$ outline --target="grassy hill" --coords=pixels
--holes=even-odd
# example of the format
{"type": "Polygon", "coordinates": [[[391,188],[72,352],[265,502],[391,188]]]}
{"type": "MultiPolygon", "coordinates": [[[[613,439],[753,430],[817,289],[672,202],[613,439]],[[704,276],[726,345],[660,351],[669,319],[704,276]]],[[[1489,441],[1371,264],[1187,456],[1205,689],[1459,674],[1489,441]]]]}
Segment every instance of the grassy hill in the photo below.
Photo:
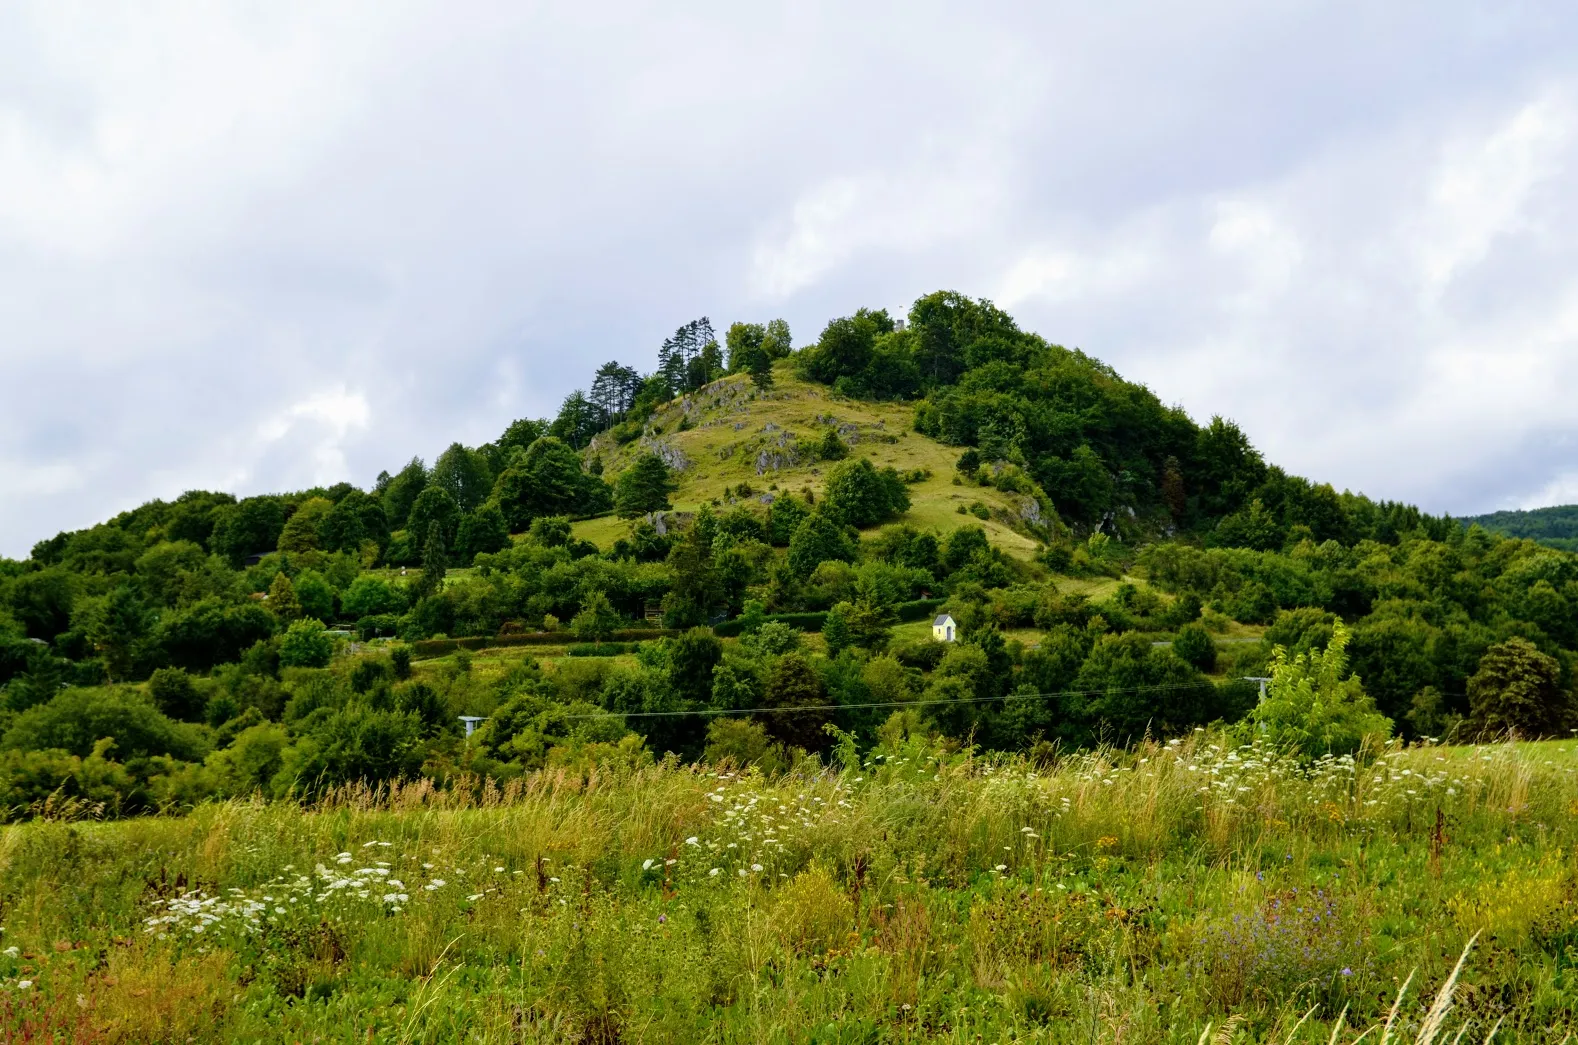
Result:
{"type": "Polygon", "coordinates": [[[413,461],[374,483],[247,497],[193,491],[39,543],[25,562],[0,562],[0,1040],[663,1041],[1441,1041],[1427,998],[1457,986],[1465,1040],[1544,1040],[1573,1032],[1574,845],[1578,840],[1578,557],[1286,474],[1221,417],[1202,425],[1097,360],[1027,333],[989,304],[942,293],[918,300],[905,323],[861,309],[784,359],[788,330],[731,326],[726,364],[705,320],[676,332],[655,375],[610,362],[550,420],[517,419],[496,441],[413,461]],[[1428,738],[1505,736],[1559,739],[1452,750],[1428,738]],[[957,619],[958,642],[935,642],[928,621],[939,606],[957,619]],[[672,484],[663,527],[619,517],[659,505],[672,484]],[[1452,963],[1477,939],[1461,979],[1452,963]]]}
{"type": "MultiPolygon", "coordinates": [[[[914,404],[864,402],[838,396],[827,388],[798,379],[787,361],[775,366],[773,388],[760,393],[745,374],[727,376],[660,408],[648,421],[641,436],[620,446],[607,432],[596,437],[583,456],[602,458],[606,475],[619,474],[641,453],[657,452],[670,463],[678,488],[672,500],[677,511],[691,513],[705,503],[726,505],[783,492],[822,494],[830,464],[802,445],[820,442],[831,429],[850,447],[850,457],[866,457],[879,467],[892,466],[901,473],[923,472],[928,477],[909,484],[912,506],[902,521],[943,534],[965,524],[981,525],[992,542],[1017,559],[1030,560],[1039,543],[1023,526],[1028,498],[983,486],[953,484],[959,451],[913,431],[914,404]],[[983,505],[990,517],[982,519],[968,511],[975,505],[983,505]]],[[[577,522],[575,535],[605,548],[628,530],[628,523],[611,516],[577,522]]]]}
{"type": "Polygon", "coordinates": [[[1567,551],[1578,551],[1578,505],[1564,505],[1531,510],[1504,511],[1462,518],[1465,526],[1477,525],[1488,531],[1510,537],[1531,539],[1543,545],[1567,551]]]}

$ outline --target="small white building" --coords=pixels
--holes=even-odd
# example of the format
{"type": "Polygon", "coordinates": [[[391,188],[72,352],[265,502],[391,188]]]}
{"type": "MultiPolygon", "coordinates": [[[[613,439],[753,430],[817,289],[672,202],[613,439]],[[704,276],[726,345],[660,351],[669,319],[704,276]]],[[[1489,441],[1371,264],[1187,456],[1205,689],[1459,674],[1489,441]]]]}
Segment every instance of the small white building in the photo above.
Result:
{"type": "Polygon", "coordinates": [[[937,641],[948,642],[956,642],[956,627],[954,619],[950,615],[945,613],[934,620],[933,627],[933,636],[937,641]]]}

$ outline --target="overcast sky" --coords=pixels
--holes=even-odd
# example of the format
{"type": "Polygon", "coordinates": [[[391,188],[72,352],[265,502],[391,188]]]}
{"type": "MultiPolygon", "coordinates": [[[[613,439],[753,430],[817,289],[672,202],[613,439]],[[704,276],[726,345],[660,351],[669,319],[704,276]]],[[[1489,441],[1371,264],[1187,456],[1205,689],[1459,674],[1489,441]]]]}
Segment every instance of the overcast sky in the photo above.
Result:
{"type": "Polygon", "coordinates": [[[650,368],[662,337],[684,321],[788,318],[798,342],[863,304],[903,311],[917,295],[944,288],[993,299],[1052,341],[1084,348],[1202,420],[1217,412],[1239,420],[1270,460],[1315,479],[1452,514],[1578,501],[1578,15],[1568,3],[1314,2],[861,4],[455,3],[12,3],[0,11],[0,554],[23,556],[36,540],[193,487],[256,493],[348,480],[366,487],[381,469],[495,437],[513,417],[545,415],[608,358],[650,368]]]}

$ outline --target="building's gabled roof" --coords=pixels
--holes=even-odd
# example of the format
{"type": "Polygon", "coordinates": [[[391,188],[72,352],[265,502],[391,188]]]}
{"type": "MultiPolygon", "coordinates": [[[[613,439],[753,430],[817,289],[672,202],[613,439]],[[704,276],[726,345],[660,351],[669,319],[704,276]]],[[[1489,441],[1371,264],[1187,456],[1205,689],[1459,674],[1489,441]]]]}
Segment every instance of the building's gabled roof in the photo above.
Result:
{"type": "Polygon", "coordinates": [[[934,621],[934,626],[940,626],[954,622],[950,614],[944,614],[937,617],[934,621]]]}

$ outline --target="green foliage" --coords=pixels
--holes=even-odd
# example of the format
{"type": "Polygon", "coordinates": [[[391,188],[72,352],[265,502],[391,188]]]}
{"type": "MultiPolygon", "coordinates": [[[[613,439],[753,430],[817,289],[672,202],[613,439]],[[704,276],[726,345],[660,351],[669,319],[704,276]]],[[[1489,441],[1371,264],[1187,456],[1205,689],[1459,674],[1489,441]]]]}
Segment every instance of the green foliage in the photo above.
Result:
{"type": "Polygon", "coordinates": [[[665,398],[671,398],[682,393],[695,391],[722,375],[724,367],[724,355],[717,342],[710,320],[706,317],[701,317],[682,326],[662,344],[658,356],[658,375],[663,381],[665,398]]]}
{"type": "Polygon", "coordinates": [[[150,641],[160,657],[167,663],[194,671],[205,671],[216,665],[239,660],[243,652],[274,633],[276,618],[257,603],[229,604],[218,598],[206,598],[183,609],[164,614],[150,636],[150,641]]]}
{"type": "Polygon", "coordinates": [[[361,553],[364,545],[371,544],[376,550],[388,545],[390,534],[389,521],[381,501],[359,490],[351,490],[335,502],[333,509],[322,519],[318,529],[318,546],[326,551],[361,553]]]}
{"type": "Polygon", "coordinates": [[[712,693],[715,671],[722,660],[723,646],[708,628],[693,628],[676,638],[667,641],[668,672],[671,683],[682,698],[698,702],[706,702],[712,693]]]}
{"type": "Polygon", "coordinates": [[[236,504],[222,506],[215,510],[215,521],[209,548],[238,567],[249,554],[273,550],[277,547],[285,522],[284,508],[279,498],[270,496],[245,498],[236,504]]]}
{"type": "Polygon", "coordinates": [[[1467,528],[1478,527],[1488,532],[1509,537],[1530,539],[1548,547],[1570,552],[1578,552],[1578,504],[1520,511],[1502,511],[1459,520],[1467,528]]]}
{"type": "Polygon", "coordinates": [[[283,526],[277,544],[278,551],[298,553],[316,550],[320,547],[319,531],[334,508],[333,502],[324,497],[312,497],[297,505],[283,526]]]}
{"type": "Polygon", "coordinates": [[[620,475],[615,485],[615,508],[621,517],[630,518],[670,509],[669,495],[675,488],[667,464],[658,455],[649,453],[638,456],[631,466],[620,475]]]}
{"type": "Polygon", "coordinates": [[[704,758],[712,765],[729,765],[739,768],[766,764],[771,768],[783,768],[783,757],[773,758],[775,747],[772,738],[761,723],[742,718],[721,717],[708,723],[704,758]]]}
{"type": "Polygon", "coordinates": [[[398,613],[406,609],[406,601],[400,589],[386,580],[371,576],[361,576],[356,579],[342,596],[342,605],[346,616],[357,620],[368,615],[398,613]]]}
{"type": "Polygon", "coordinates": [[[502,512],[496,504],[486,503],[462,517],[457,528],[456,547],[463,562],[470,564],[478,554],[499,552],[508,546],[510,537],[508,525],[502,512]]]}
{"type": "Polygon", "coordinates": [[[771,504],[767,529],[769,543],[778,547],[788,546],[795,532],[811,511],[810,506],[803,500],[792,495],[786,494],[774,499],[771,504]]]}
{"type": "Polygon", "coordinates": [[[790,652],[781,656],[774,665],[767,680],[763,706],[773,708],[790,708],[799,710],[763,714],[762,720],[770,735],[783,744],[808,750],[817,750],[826,746],[828,739],[822,727],[832,719],[830,714],[808,709],[831,707],[821,678],[809,661],[799,652],[790,652]]]}
{"type": "Polygon", "coordinates": [[[1481,659],[1478,669],[1468,683],[1471,729],[1484,734],[1512,733],[1529,738],[1565,736],[1578,719],[1578,707],[1570,690],[1562,686],[1560,665],[1555,659],[1540,651],[1526,639],[1514,637],[1489,648],[1481,659]]]}
{"type": "Polygon", "coordinates": [[[1214,639],[1204,626],[1196,622],[1185,625],[1177,634],[1172,647],[1174,654],[1187,663],[1204,672],[1214,672],[1217,662],[1217,650],[1214,639]]]}
{"type": "Polygon", "coordinates": [[[571,538],[571,527],[569,519],[564,516],[542,516],[533,520],[528,534],[532,542],[542,548],[563,548],[568,546],[571,538]]]}
{"type": "MultiPolygon", "coordinates": [[[[957,503],[989,524],[939,517],[925,467],[899,473],[846,459],[796,496],[775,489],[765,513],[725,459],[673,477],[657,458],[624,450],[675,392],[694,392],[723,373],[722,352],[704,320],[675,332],[657,375],[608,362],[551,424],[526,418],[482,447],[449,446],[430,473],[418,458],[365,493],[345,484],[244,500],[196,492],[38,543],[29,562],[0,561],[0,731],[55,704],[64,689],[121,684],[213,740],[179,756],[87,747],[5,754],[26,808],[98,794],[109,814],[185,806],[207,795],[314,793],[331,784],[427,775],[440,789],[547,767],[570,774],[644,765],[664,751],[692,760],[712,745],[771,774],[796,767],[797,751],[826,751],[833,725],[844,765],[869,742],[1041,751],[1173,736],[1250,712],[1256,688],[1237,678],[1286,668],[1335,643],[1336,621],[1348,622],[1347,654],[1374,709],[1321,698],[1291,726],[1281,705],[1259,713],[1312,751],[1370,714],[1429,737],[1472,729],[1560,736],[1573,725],[1571,666],[1578,663],[1578,558],[1290,476],[1263,461],[1243,432],[1222,418],[1200,426],[1099,362],[1025,333],[990,303],[940,293],[917,301],[905,330],[866,310],[834,323],[791,365],[830,380],[834,397],[916,398],[915,427],[958,448],[957,503]],[[666,505],[676,479],[733,482],[691,521],[637,522],[605,552],[583,538],[611,525],[571,523],[614,506],[601,462],[621,462],[620,510],[636,517],[666,505]],[[461,742],[454,715],[485,715],[529,697],[525,725],[490,745],[461,742]],[[335,646],[313,621],[355,620],[363,638],[431,642],[334,658],[335,646]],[[814,710],[771,713],[709,742],[706,713],[791,705],[791,697],[814,710]],[[585,643],[544,673],[509,646],[564,645],[560,619],[585,643]],[[619,625],[657,611],[681,636],[626,647],[619,625]],[[922,623],[943,608],[955,614],[963,642],[932,643],[922,623]],[[906,512],[911,483],[921,483],[916,524],[857,532],[906,512]],[[922,699],[891,725],[867,705],[922,699]],[[994,545],[1000,523],[1045,542],[1035,555],[1016,537],[994,545]],[[921,622],[894,644],[894,620],[921,622]]],[[[729,366],[762,371],[788,355],[788,329],[777,323],[730,328],[729,366]]],[[[718,404],[779,414],[780,396],[757,397],[736,381],[692,401],[685,424],[714,424],[718,404]]],[[[836,431],[799,422],[807,465],[847,450],[836,431]]]]}
{"type": "Polygon", "coordinates": [[[577,638],[585,642],[600,642],[623,624],[622,620],[612,606],[604,593],[595,590],[582,600],[582,610],[571,620],[571,629],[577,638]]]}
{"type": "Polygon", "coordinates": [[[333,621],[335,613],[336,593],[334,587],[318,572],[309,569],[299,572],[294,581],[294,593],[298,601],[302,614],[326,622],[333,621]]]}
{"type": "Polygon", "coordinates": [[[319,793],[335,786],[356,782],[375,783],[415,776],[421,767],[424,723],[416,713],[376,709],[361,703],[331,711],[308,735],[282,752],[280,767],[272,779],[272,790],[278,795],[319,793]]]}
{"type": "Polygon", "coordinates": [[[283,570],[274,576],[266,597],[269,610],[282,622],[290,622],[299,619],[303,613],[303,608],[291,579],[283,570]]]}
{"type": "Polygon", "coordinates": [[[332,640],[321,622],[311,618],[294,621],[285,632],[280,642],[279,659],[282,667],[294,667],[317,668],[326,667],[332,658],[334,649],[332,640]]]}
{"type": "Polygon", "coordinates": [[[790,328],[786,320],[780,318],[769,321],[766,325],[762,346],[769,358],[773,360],[788,358],[793,353],[793,348],[790,328]]]}
{"type": "Polygon", "coordinates": [[[461,509],[448,491],[438,485],[430,485],[416,497],[406,521],[406,529],[413,533],[423,535],[424,543],[436,529],[446,549],[453,545],[460,521],[461,509]]]}
{"type": "Polygon", "coordinates": [[[170,718],[181,721],[201,721],[205,716],[206,698],[188,673],[178,668],[167,668],[154,671],[148,682],[148,694],[160,712],[170,718]]]}
{"type": "Polygon", "coordinates": [[[402,529],[406,528],[406,524],[417,498],[428,486],[430,478],[422,459],[414,457],[407,465],[380,487],[385,514],[391,526],[402,529]]]}
{"type": "Polygon", "coordinates": [[[840,602],[827,613],[822,629],[823,640],[829,656],[834,657],[854,644],[854,635],[850,620],[853,607],[849,602],[840,602]]]}
{"type": "Polygon", "coordinates": [[[732,373],[751,371],[762,360],[766,360],[770,366],[771,359],[763,347],[766,336],[766,328],[763,324],[735,322],[727,330],[725,339],[727,368],[732,373]]]}
{"type": "Polygon", "coordinates": [[[476,510],[486,499],[491,489],[492,479],[486,458],[457,442],[450,445],[436,460],[430,478],[431,486],[445,492],[460,513],[468,514],[476,510]]]}
{"type": "Polygon", "coordinates": [[[887,521],[909,509],[910,499],[904,484],[893,468],[877,469],[865,458],[840,464],[831,471],[827,483],[825,509],[849,525],[865,528],[887,521]]]}
{"type": "Polygon", "coordinates": [[[841,519],[822,506],[818,506],[798,524],[789,543],[787,563],[793,574],[802,579],[809,576],[822,563],[833,560],[853,563],[856,557],[856,542],[847,531],[841,519]]]}
{"type": "Polygon", "coordinates": [[[18,713],[0,740],[0,748],[24,751],[61,750],[80,757],[88,757],[101,739],[113,740],[113,752],[123,760],[165,755],[188,761],[201,760],[208,748],[198,727],[174,721],[156,709],[145,695],[129,687],[101,687],[90,689],[65,689],[48,702],[18,713]]]}
{"type": "Polygon", "coordinates": [[[496,481],[492,494],[512,532],[525,531],[532,520],[541,516],[593,514],[611,507],[611,493],[601,478],[584,473],[579,458],[573,449],[558,438],[544,437],[533,442],[523,455],[516,456],[496,481]]]}
{"type": "Polygon", "coordinates": [[[1366,743],[1383,743],[1391,734],[1392,722],[1376,711],[1357,676],[1347,674],[1348,630],[1338,622],[1328,648],[1290,657],[1281,646],[1273,650],[1267,694],[1251,711],[1245,731],[1276,745],[1289,747],[1309,756],[1354,754],[1366,743]]]}

